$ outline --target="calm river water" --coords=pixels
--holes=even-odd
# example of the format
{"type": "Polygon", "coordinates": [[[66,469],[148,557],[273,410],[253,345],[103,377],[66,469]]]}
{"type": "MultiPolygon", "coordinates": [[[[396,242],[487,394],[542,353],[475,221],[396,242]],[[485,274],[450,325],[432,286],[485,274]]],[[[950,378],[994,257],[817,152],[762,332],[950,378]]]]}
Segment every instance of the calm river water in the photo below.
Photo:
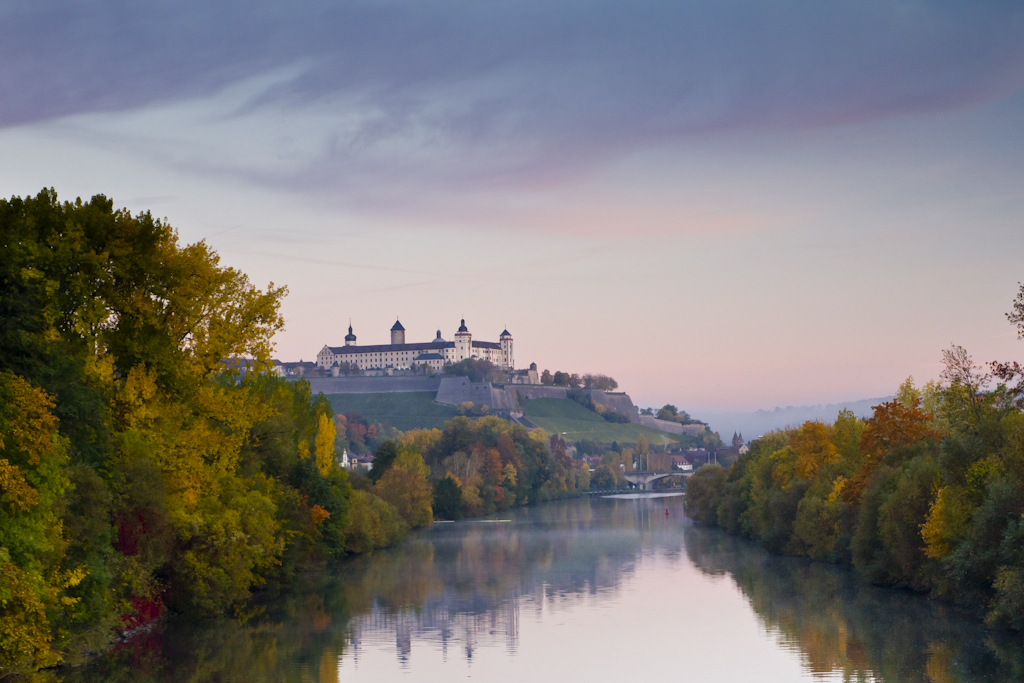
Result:
{"type": "Polygon", "coordinates": [[[64,681],[231,681],[520,681],[537,682],[661,680],[710,681],[1024,681],[1024,645],[1019,638],[991,632],[947,607],[907,593],[866,587],[844,570],[798,560],[770,556],[750,544],[688,523],[683,514],[681,497],[577,500],[509,512],[489,520],[436,525],[393,549],[343,563],[335,576],[310,578],[307,584],[241,620],[191,624],[176,622],[80,670],[61,672],[64,681]]]}

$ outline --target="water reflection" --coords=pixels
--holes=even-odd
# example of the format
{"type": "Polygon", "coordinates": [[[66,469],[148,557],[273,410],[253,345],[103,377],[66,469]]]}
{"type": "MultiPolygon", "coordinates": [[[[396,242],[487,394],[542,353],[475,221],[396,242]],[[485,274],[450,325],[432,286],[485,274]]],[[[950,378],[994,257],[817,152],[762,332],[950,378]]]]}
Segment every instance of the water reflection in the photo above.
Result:
{"type": "Polygon", "coordinates": [[[1022,640],[1009,633],[991,631],[952,607],[906,592],[867,586],[848,571],[836,567],[795,558],[775,557],[738,539],[713,530],[690,526],[684,530],[688,558],[709,575],[728,575],[742,591],[767,630],[776,633],[781,645],[798,650],[811,673],[820,675],[841,673],[843,680],[861,680],[869,677],[885,681],[930,681],[936,683],[959,681],[1024,681],[1022,640]]]}
{"type": "Polygon", "coordinates": [[[306,583],[238,620],[191,624],[176,622],[80,671],[61,673],[66,681],[329,681],[385,678],[405,672],[421,681],[474,676],[504,680],[556,680],[572,676],[605,680],[687,673],[700,680],[829,678],[839,680],[927,681],[1021,680],[1022,650],[1017,639],[989,632],[945,608],[912,595],[863,587],[842,570],[795,560],[774,558],[738,540],[690,525],[682,516],[680,499],[573,501],[504,514],[511,522],[440,524],[397,548],[346,562],[334,576],[306,577],[306,583]]]}

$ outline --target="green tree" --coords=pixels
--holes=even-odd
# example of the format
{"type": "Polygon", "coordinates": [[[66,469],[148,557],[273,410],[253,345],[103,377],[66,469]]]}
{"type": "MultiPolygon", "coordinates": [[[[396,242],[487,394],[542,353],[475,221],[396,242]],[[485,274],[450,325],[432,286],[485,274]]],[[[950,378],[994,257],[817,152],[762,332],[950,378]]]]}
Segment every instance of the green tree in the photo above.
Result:
{"type": "Polygon", "coordinates": [[[714,525],[717,521],[717,512],[727,477],[725,471],[717,465],[710,465],[698,469],[687,481],[685,507],[687,514],[700,524],[714,525]]]}
{"type": "Polygon", "coordinates": [[[447,475],[434,483],[433,511],[435,518],[449,520],[461,520],[464,515],[464,503],[461,490],[457,482],[453,476],[447,475]]]}
{"type": "Polygon", "coordinates": [[[384,474],[393,464],[399,453],[398,444],[390,440],[382,443],[375,453],[373,462],[368,477],[372,483],[377,483],[384,474]]]}
{"type": "Polygon", "coordinates": [[[617,481],[616,476],[611,467],[605,463],[596,467],[593,474],[590,478],[590,485],[592,489],[599,490],[603,490],[615,488],[617,481]]]}

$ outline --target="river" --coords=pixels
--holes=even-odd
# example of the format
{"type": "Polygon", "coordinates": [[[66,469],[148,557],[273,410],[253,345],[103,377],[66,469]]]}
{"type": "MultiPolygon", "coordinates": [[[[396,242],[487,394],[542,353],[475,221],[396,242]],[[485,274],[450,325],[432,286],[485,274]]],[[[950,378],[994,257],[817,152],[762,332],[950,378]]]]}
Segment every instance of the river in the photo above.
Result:
{"type": "Polygon", "coordinates": [[[346,561],[330,576],[307,576],[295,589],[235,619],[198,623],[176,620],[80,670],[60,672],[67,682],[274,681],[522,681],[537,682],[661,680],[712,681],[993,681],[1024,681],[1024,646],[1019,636],[990,631],[949,607],[909,593],[866,586],[845,570],[797,559],[773,557],[747,542],[692,525],[683,514],[681,497],[573,500],[506,512],[490,519],[434,525],[393,549],[346,561]]]}

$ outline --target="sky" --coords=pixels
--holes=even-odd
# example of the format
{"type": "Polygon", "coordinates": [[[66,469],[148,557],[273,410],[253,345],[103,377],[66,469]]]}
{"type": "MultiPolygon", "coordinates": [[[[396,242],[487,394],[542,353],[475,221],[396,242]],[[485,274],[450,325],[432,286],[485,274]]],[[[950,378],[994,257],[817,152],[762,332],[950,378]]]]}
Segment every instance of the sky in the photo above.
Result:
{"type": "Polygon", "coordinates": [[[504,327],[514,335],[516,365],[612,375],[639,405],[674,404],[693,413],[844,401],[890,395],[905,378],[938,379],[942,349],[961,344],[980,362],[1024,358],[1024,343],[1005,319],[1024,273],[1024,7],[1019,2],[954,2],[947,0],[624,2],[422,0],[415,2],[239,1],[7,0],[0,5],[0,196],[24,196],[52,186],[63,200],[105,194],[118,206],[166,217],[186,243],[204,240],[257,285],[287,284],[286,327],[276,338],[277,358],[310,361],[325,344],[341,346],[350,318],[360,343],[385,343],[397,317],[413,342],[452,337],[462,317],[476,339],[495,341],[504,327]]]}

